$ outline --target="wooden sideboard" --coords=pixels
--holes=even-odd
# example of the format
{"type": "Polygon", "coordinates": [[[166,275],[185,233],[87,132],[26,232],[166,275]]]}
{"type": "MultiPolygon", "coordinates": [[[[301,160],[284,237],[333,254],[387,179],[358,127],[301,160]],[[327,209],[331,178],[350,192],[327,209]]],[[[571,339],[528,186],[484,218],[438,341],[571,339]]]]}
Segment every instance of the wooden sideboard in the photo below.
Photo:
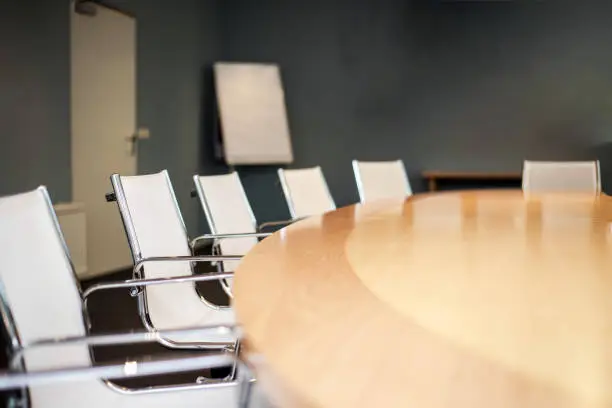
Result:
{"type": "Polygon", "coordinates": [[[437,171],[426,171],[421,174],[427,182],[429,191],[435,191],[443,189],[452,189],[479,188],[521,188],[522,178],[521,173],[507,172],[471,172],[437,171]]]}

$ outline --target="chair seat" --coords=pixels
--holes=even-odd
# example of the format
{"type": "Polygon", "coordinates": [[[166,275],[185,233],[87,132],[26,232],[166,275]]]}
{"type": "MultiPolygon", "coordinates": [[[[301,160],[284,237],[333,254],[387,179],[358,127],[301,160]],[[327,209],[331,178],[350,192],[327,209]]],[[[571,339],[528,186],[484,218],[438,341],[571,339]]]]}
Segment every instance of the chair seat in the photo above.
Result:
{"type": "MultiPolygon", "coordinates": [[[[77,407],[98,408],[166,408],[171,407],[192,408],[230,408],[238,406],[239,386],[232,384],[212,388],[165,392],[158,392],[150,394],[122,394],[110,388],[100,381],[84,381],[82,382],[71,382],[63,384],[39,386],[30,388],[31,408],[73,408],[77,407]]],[[[251,396],[250,408],[271,408],[272,406],[261,392],[259,386],[254,386],[251,396]]]]}
{"type": "MultiPolygon", "coordinates": [[[[223,325],[231,326],[235,324],[235,315],[233,310],[229,308],[216,309],[208,305],[196,294],[192,284],[177,284],[164,286],[152,287],[147,289],[147,301],[149,308],[151,322],[156,329],[163,330],[181,329],[187,327],[223,325]],[[177,295],[181,297],[180,310],[176,306],[177,295]]],[[[220,329],[216,331],[206,331],[200,335],[196,332],[188,335],[172,336],[166,339],[181,343],[188,342],[203,342],[225,344],[236,342],[236,335],[229,330],[220,329]]]]}
{"type": "MultiPolygon", "coordinates": [[[[195,342],[200,342],[204,341],[210,343],[216,343],[220,346],[236,342],[237,336],[229,330],[219,329],[219,331],[214,331],[208,330],[200,335],[196,332],[192,332],[188,335],[183,334],[164,337],[167,339],[178,343],[195,342]]],[[[215,318],[216,324],[229,325],[227,326],[235,325],[235,316],[233,310],[230,309],[226,311],[216,311],[215,318]],[[220,317],[225,317],[225,319],[216,319],[220,317]]],[[[202,317],[199,322],[194,321],[189,327],[195,327],[199,325],[211,325],[211,318],[206,317],[202,317]]]]}

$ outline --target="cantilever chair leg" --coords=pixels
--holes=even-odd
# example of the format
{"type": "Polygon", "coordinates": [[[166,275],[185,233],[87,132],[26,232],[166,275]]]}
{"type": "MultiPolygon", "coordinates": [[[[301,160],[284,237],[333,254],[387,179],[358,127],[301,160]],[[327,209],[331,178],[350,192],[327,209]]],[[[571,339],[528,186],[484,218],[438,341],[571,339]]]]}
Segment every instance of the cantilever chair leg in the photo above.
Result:
{"type": "MultiPolygon", "coordinates": [[[[99,283],[91,286],[83,293],[83,309],[86,310],[88,297],[93,293],[102,290],[126,288],[139,288],[151,286],[191,282],[221,280],[231,278],[234,273],[215,273],[217,272],[204,275],[196,275],[168,278],[146,279],[134,279],[116,282],[99,283]]],[[[206,342],[191,342],[182,344],[181,347],[191,349],[195,348],[202,349],[218,349],[233,350],[235,345],[235,341],[230,344],[214,344],[206,342]]],[[[142,260],[136,264],[135,268],[140,268],[145,262],[162,261],[185,261],[184,259],[168,258],[148,258],[142,260]]],[[[165,345],[164,339],[159,336],[158,341],[165,345]]],[[[156,332],[156,329],[150,329],[151,332],[156,332]]],[[[191,259],[195,257],[183,257],[191,259]]]]}
{"type": "MultiPolygon", "coordinates": [[[[135,263],[133,270],[135,279],[142,279],[140,272],[142,268],[146,263],[155,262],[181,262],[190,261],[195,263],[200,262],[216,262],[217,268],[219,272],[219,277],[222,274],[229,274],[217,279],[201,279],[193,277],[194,282],[195,281],[218,280],[225,293],[232,299],[231,289],[227,283],[227,279],[232,277],[233,272],[224,272],[221,261],[234,260],[239,260],[242,256],[226,255],[211,255],[209,256],[192,256],[170,257],[156,257],[144,258],[135,263]]],[[[230,306],[220,306],[214,305],[206,301],[200,295],[200,298],[207,307],[218,310],[230,309],[230,306]]],[[[173,348],[191,348],[196,345],[190,343],[176,344],[163,344],[173,348]]],[[[138,290],[135,295],[142,296],[142,291],[138,290]]],[[[142,320],[146,327],[148,327],[147,321],[142,320]]],[[[213,276],[210,273],[206,276],[213,276]]]]}
{"type": "Polygon", "coordinates": [[[252,392],[252,383],[254,379],[253,373],[244,359],[243,361],[240,357],[241,347],[239,343],[237,349],[235,358],[240,363],[241,371],[238,377],[239,387],[239,397],[238,404],[239,408],[249,408],[249,403],[251,398],[252,392]]]}
{"type": "MultiPolygon", "coordinates": [[[[231,364],[235,367],[239,365],[241,374],[238,381],[231,381],[238,386],[238,407],[248,407],[252,386],[255,381],[246,363],[240,359],[240,354],[231,355],[221,354],[145,362],[129,361],[123,364],[103,364],[93,366],[58,368],[23,373],[19,368],[18,364],[23,358],[26,352],[39,348],[60,347],[80,344],[90,346],[108,346],[126,344],[135,344],[153,342],[164,333],[138,332],[128,332],[99,335],[88,335],[40,340],[21,346],[12,357],[7,371],[0,372],[0,390],[47,384],[76,379],[80,381],[84,379],[119,378],[177,372],[205,367],[213,367],[231,364]]],[[[131,395],[154,393],[158,391],[175,391],[205,389],[209,387],[215,387],[215,383],[197,382],[196,383],[171,386],[167,386],[160,388],[152,387],[130,391],[131,395]]],[[[219,328],[235,329],[229,326],[209,326],[207,327],[195,327],[169,331],[165,334],[184,332],[199,332],[205,330],[215,330],[219,328]]],[[[106,380],[102,381],[112,390],[117,387],[113,384],[106,380]]],[[[118,392],[126,392],[122,389],[118,392]]]]}
{"type": "Polygon", "coordinates": [[[239,381],[240,386],[239,403],[239,408],[248,408],[252,392],[252,383],[250,373],[245,372],[240,376],[239,381]]]}

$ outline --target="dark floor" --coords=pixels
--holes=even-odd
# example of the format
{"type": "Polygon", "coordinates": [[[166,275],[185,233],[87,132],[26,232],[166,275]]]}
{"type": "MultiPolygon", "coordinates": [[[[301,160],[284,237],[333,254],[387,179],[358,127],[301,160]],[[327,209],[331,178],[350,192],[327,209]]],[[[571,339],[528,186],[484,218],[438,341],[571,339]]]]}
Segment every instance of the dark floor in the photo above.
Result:
{"type": "MultiPolygon", "coordinates": [[[[88,301],[88,312],[92,325],[91,334],[113,333],[139,330],[144,330],[137,309],[137,299],[130,296],[127,289],[118,289],[100,291],[91,295],[88,301]]],[[[156,343],[145,344],[94,348],[93,353],[96,362],[122,362],[131,358],[137,359],[153,357],[166,358],[204,352],[184,350],[170,350],[156,343]]],[[[164,384],[176,384],[193,382],[199,375],[214,378],[221,378],[228,374],[228,369],[219,369],[160,376],[117,380],[113,382],[129,387],[139,387],[164,384]]],[[[221,305],[227,305],[229,301],[218,282],[198,282],[195,289],[213,303],[221,305]]],[[[131,279],[131,270],[124,270],[99,278],[81,282],[83,290],[95,283],[131,279]]],[[[213,270],[209,264],[199,264],[196,273],[200,273],[213,270]]],[[[7,367],[7,356],[1,352],[0,363],[1,367],[7,367]]],[[[3,337],[1,347],[6,350],[6,343],[3,337]]]]}

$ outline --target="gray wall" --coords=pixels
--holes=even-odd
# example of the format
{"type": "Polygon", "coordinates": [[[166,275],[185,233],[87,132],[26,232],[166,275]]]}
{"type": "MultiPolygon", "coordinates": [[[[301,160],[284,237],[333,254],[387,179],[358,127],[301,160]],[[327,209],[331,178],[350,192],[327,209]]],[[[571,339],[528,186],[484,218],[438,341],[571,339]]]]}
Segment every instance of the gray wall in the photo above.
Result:
{"type": "Polygon", "coordinates": [[[69,76],[69,27],[67,2],[60,0],[40,0],[36,1],[4,1],[0,7],[0,195],[15,193],[34,188],[42,184],[47,185],[55,201],[66,201],[71,199],[70,163],[69,76]]]}
{"type": "MultiPolygon", "coordinates": [[[[569,159],[587,157],[586,151],[607,142],[612,114],[612,53],[609,46],[612,35],[612,7],[604,2],[467,2],[377,0],[308,2],[295,0],[186,0],[170,2],[143,0],[112,0],[108,2],[138,15],[138,123],[151,128],[152,138],[140,144],[140,173],[169,168],[191,232],[203,227],[196,202],[188,199],[191,173],[220,173],[227,169],[213,160],[211,143],[212,105],[210,63],[215,60],[278,62],[282,67],[297,167],[321,164],[339,206],[354,202],[357,198],[350,167],[350,159],[404,159],[416,190],[422,187],[416,174],[423,169],[468,170],[519,170],[524,158],[569,159]]],[[[67,0],[31,0],[6,2],[0,10],[0,195],[47,183],[55,201],[70,200],[69,83],[69,41],[67,0]]],[[[272,167],[240,169],[259,221],[288,217],[272,167]]]]}
{"type": "MultiPolygon", "coordinates": [[[[0,8],[0,195],[18,192],[43,184],[47,185],[54,201],[69,201],[71,197],[69,89],[69,17],[67,0],[30,0],[4,2],[0,8]]],[[[176,2],[140,0],[113,0],[106,3],[137,15],[138,124],[151,128],[151,139],[140,143],[138,171],[144,173],[169,168],[188,227],[195,233],[198,228],[199,210],[196,202],[189,197],[191,175],[200,171],[200,157],[207,148],[203,143],[203,110],[207,105],[204,96],[204,68],[214,62],[217,49],[216,1],[181,0],[176,2]]]]}
{"type": "MultiPolygon", "coordinates": [[[[354,202],[357,198],[350,168],[350,159],[404,159],[416,190],[424,187],[417,173],[425,169],[503,171],[520,171],[523,159],[574,159],[586,157],[586,149],[609,138],[612,113],[612,23],[612,8],[604,2],[463,2],[371,0],[351,2],[307,2],[284,0],[226,0],[222,10],[221,57],[230,61],[277,61],[282,67],[297,166],[322,164],[333,194],[341,205],[354,202]]],[[[274,218],[285,214],[283,203],[273,195],[273,171],[258,170],[255,175],[245,171],[245,182],[259,218],[274,218]]]]}

